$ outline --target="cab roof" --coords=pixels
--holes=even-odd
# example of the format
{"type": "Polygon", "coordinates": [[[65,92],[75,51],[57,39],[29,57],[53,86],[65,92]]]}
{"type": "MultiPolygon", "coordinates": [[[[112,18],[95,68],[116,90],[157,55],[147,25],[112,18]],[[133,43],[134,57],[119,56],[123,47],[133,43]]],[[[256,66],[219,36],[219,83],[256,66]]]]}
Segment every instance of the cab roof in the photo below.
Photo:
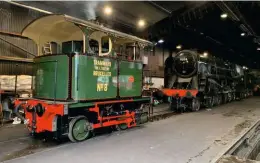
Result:
{"type": "Polygon", "coordinates": [[[152,42],[124,33],[115,30],[102,26],[95,24],[91,22],[76,18],[66,15],[62,15],[53,14],[45,16],[44,16],[35,20],[30,23],[23,29],[21,34],[24,36],[29,38],[33,40],[38,44],[40,37],[46,32],[50,31],[55,28],[56,30],[58,25],[59,29],[59,31],[55,30],[51,33],[53,37],[58,36],[67,37],[71,37],[68,35],[71,35],[70,31],[75,30],[75,28],[78,28],[77,25],[82,25],[80,26],[86,27],[90,29],[100,31],[119,38],[129,40],[143,44],[152,46],[152,42]]]}

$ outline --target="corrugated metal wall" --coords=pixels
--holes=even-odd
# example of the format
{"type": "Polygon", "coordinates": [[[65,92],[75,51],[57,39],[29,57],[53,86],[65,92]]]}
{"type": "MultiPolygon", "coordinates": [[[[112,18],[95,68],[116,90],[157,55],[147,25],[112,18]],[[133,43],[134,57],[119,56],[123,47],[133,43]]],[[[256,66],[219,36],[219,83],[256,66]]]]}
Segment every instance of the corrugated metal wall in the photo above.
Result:
{"type": "Polygon", "coordinates": [[[37,48],[35,44],[32,40],[24,38],[15,37],[6,35],[1,35],[0,33],[0,55],[3,56],[13,57],[28,58],[33,58],[32,54],[36,55],[37,53],[37,48]],[[19,46],[17,47],[19,47],[29,52],[26,52],[24,51],[14,46],[19,46]],[[7,43],[9,42],[13,44],[11,44],[7,43]]]}
{"type": "Polygon", "coordinates": [[[33,63],[16,62],[8,61],[3,61],[1,62],[0,63],[0,75],[22,75],[20,74],[25,75],[32,75],[32,67],[33,63]]]}
{"type": "MultiPolygon", "coordinates": [[[[166,59],[169,55],[170,54],[168,50],[164,50],[161,48],[155,47],[154,50],[154,52],[149,55],[148,56],[148,64],[145,68],[146,71],[144,73],[145,76],[150,76],[163,78],[164,76],[164,63],[166,59]]],[[[175,55],[173,52],[173,56],[175,55]]]]}
{"type": "Polygon", "coordinates": [[[34,10],[28,10],[30,9],[20,7],[15,5],[10,4],[7,2],[1,2],[0,0],[0,17],[1,23],[0,29],[3,30],[7,31],[12,32],[20,33],[23,28],[29,23],[33,20],[43,15],[44,14],[34,10]]]}
{"type": "MultiPolygon", "coordinates": [[[[4,32],[17,33],[21,33],[22,29],[29,23],[35,19],[45,14],[32,10],[13,5],[6,2],[0,1],[0,31],[4,32]]],[[[33,41],[28,39],[11,36],[0,34],[0,56],[14,57],[23,58],[34,58],[30,53],[31,53],[36,55],[37,51],[37,47],[33,41]],[[16,47],[15,46],[21,47],[23,50],[16,47]],[[23,51],[25,50],[28,52],[23,51]]],[[[0,59],[0,75],[19,75],[21,74],[30,75],[32,68],[31,63],[27,63],[10,61],[4,61],[0,59]]]]}

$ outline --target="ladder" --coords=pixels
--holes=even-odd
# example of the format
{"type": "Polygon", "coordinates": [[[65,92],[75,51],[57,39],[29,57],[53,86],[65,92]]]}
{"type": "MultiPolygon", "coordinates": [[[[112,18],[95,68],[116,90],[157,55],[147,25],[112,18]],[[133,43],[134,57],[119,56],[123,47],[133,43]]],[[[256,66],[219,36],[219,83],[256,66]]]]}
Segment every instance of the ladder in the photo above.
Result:
{"type": "Polygon", "coordinates": [[[52,43],[49,42],[45,43],[43,47],[44,55],[52,54],[52,51],[51,44],[52,43]]]}

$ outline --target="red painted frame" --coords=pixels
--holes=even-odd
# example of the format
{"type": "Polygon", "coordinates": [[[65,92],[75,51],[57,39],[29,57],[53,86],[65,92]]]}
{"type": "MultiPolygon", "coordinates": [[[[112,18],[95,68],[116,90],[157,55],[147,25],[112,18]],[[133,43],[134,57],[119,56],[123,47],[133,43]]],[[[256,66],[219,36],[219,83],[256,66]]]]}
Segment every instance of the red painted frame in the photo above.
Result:
{"type": "Polygon", "coordinates": [[[193,97],[197,97],[196,96],[198,92],[198,90],[194,89],[195,90],[181,89],[162,89],[162,91],[165,95],[170,97],[175,96],[178,94],[179,97],[185,97],[188,91],[189,92],[190,92],[193,97]]]}
{"type": "MultiPolygon", "coordinates": [[[[35,132],[38,133],[48,131],[52,132],[52,123],[54,118],[58,115],[63,116],[64,114],[64,104],[49,104],[45,101],[34,99],[27,100],[25,104],[24,101],[19,101],[21,100],[17,99],[15,101],[15,106],[19,105],[22,102],[21,107],[24,109],[25,113],[25,118],[29,120],[27,126],[27,128],[31,131],[32,131],[33,119],[33,114],[32,112],[28,112],[26,108],[29,107],[29,111],[31,109],[39,103],[45,108],[45,112],[44,113],[41,117],[36,114],[36,125],[35,132]]],[[[101,117],[100,114],[100,109],[98,105],[108,104],[119,103],[133,102],[133,98],[129,100],[117,100],[98,102],[95,103],[95,107],[89,109],[89,111],[95,112],[99,115],[98,116],[99,123],[93,124],[93,129],[104,127],[112,126],[120,124],[127,124],[128,128],[136,126],[135,116],[135,112],[130,112],[127,110],[125,110],[126,114],[118,116],[113,116],[101,117]]]]}

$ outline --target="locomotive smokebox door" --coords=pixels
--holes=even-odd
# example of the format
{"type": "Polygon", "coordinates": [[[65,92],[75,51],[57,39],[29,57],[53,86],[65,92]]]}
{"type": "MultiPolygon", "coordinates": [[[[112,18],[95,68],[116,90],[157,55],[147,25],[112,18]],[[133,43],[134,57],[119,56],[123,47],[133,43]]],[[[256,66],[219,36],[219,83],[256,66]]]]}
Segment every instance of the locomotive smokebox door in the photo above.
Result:
{"type": "Polygon", "coordinates": [[[197,54],[195,52],[188,50],[184,50],[180,52],[179,52],[174,59],[174,61],[173,68],[176,74],[181,77],[185,78],[193,76],[197,71],[197,54]]]}

